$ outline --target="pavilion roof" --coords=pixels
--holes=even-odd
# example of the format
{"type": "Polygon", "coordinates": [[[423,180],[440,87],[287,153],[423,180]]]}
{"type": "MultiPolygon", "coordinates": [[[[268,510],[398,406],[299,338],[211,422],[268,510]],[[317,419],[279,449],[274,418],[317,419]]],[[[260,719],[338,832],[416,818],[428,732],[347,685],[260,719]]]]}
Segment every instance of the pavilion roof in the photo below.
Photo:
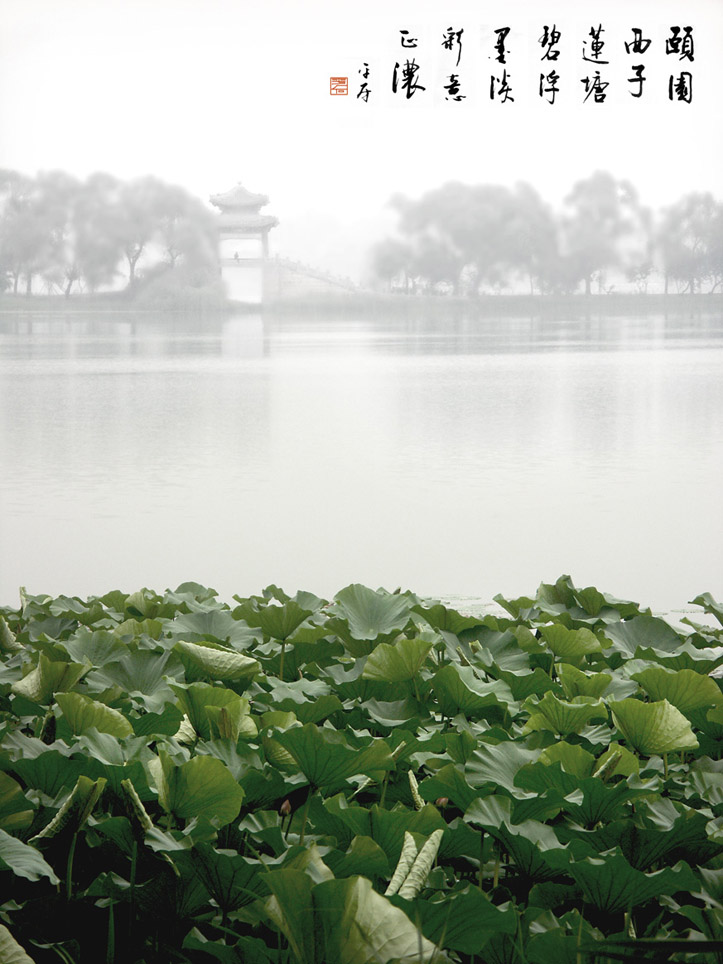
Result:
{"type": "Polygon", "coordinates": [[[267,204],[269,200],[267,196],[262,194],[256,194],[249,191],[239,182],[236,186],[226,192],[210,196],[209,200],[214,205],[222,209],[257,209],[267,204]]]}
{"type": "Polygon", "coordinates": [[[216,221],[217,227],[235,230],[257,230],[274,227],[278,224],[278,219],[274,216],[262,214],[254,212],[247,212],[226,210],[221,213],[216,221]]]}

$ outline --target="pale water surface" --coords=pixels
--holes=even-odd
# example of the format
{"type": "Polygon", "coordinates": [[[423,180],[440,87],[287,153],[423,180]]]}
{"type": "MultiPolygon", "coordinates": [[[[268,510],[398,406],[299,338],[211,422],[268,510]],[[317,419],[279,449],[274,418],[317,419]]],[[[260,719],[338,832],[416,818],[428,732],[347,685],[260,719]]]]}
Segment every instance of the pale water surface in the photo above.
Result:
{"type": "Polygon", "coordinates": [[[224,598],[256,592],[269,583],[329,595],[353,580],[391,589],[401,585],[423,594],[479,597],[526,593],[568,571],[578,585],[591,585],[665,609],[676,609],[704,589],[723,599],[723,323],[720,317],[450,320],[270,319],[246,315],[200,323],[159,316],[0,316],[0,603],[15,602],[19,584],[33,593],[93,594],[148,585],[160,590],[190,579],[214,586],[224,598]]]}

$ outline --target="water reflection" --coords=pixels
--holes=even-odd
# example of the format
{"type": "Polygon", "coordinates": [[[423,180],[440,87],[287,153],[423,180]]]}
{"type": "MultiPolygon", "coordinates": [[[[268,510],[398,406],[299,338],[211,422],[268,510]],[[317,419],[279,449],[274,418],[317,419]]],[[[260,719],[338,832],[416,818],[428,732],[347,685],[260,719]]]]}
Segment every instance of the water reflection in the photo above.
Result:
{"type": "Polygon", "coordinates": [[[270,582],[329,594],[349,581],[410,586],[420,592],[490,597],[496,591],[521,593],[568,570],[581,585],[593,583],[662,607],[678,606],[703,589],[723,597],[723,509],[718,491],[723,461],[723,329],[718,316],[570,319],[289,319],[248,315],[197,322],[165,316],[0,318],[0,442],[3,470],[0,480],[0,600],[11,600],[19,583],[34,591],[87,593],[146,584],[161,588],[190,578],[213,585],[224,594],[255,591],[270,582]]]}

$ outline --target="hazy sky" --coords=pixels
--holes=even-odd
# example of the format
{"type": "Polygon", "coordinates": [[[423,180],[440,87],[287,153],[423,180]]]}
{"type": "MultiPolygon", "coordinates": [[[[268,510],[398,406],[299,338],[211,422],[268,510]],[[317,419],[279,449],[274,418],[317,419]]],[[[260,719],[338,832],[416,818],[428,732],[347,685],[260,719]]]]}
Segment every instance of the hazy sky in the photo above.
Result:
{"type": "Polygon", "coordinates": [[[124,178],[150,173],[187,187],[204,198],[239,181],[272,197],[269,209],[297,233],[306,213],[348,225],[360,218],[376,219],[395,190],[414,195],[450,180],[508,183],[526,179],[557,204],[575,180],[601,167],[634,181],[647,203],[662,204],[693,188],[722,194],[723,1],[711,0],[462,0],[451,5],[434,0],[163,0],[0,0],[0,165],[29,172],[60,167],[81,176],[102,168],[124,178]],[[606,104],[584,103],[581,79],[596,69],[580,57],[592,24],[604,27],[603,79],[611,81],[606,104]],[[561,34],[558,69],[561,91],[552,107],[538,96],[542,25],[554,23],[561,34]],[[489,98],[490,75],[503,69],[494,60],[494,28],[509,26],[507,65],[514,103],[502,104],[489,98]],[[428,88],[408,101],[391,93],[392,69],[411,55],[420,66],[419,81],[428,88]],[[664,52],[671,25],[693,26],[695,61],[689,65],[664,52]],[[685,69],[693,73],[693,103],[669,103],[668,76],[685,69]],[[643,56],[627,55],[623,45],[637,25],[653,43],[643,56]],[[458,72],[466,101],[444,102],[441,85],[452,70],[458,72]],[[449,26],[464,29],[461,63],[440,44],[449,26]],[[646,63],[644,96],[636,101],[627,82],[633,63],[646,63]],[[370,101],[356,100],[362,62],[370,63],[370,101]],[[350,96],[330,97],[329,77],[349,76],[350,96]],[[401,28],[420,40],[415,51],[400,48],[401,28]]]}

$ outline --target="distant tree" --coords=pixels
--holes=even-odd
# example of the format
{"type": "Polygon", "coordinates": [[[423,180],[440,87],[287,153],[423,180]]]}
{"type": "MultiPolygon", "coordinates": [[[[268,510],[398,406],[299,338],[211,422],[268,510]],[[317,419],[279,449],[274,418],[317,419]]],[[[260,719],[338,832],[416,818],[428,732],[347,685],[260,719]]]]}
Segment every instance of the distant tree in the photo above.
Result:
{"type": "Polygon", "coordinates": [[[72,287],[80,279],[81,271],[78,256],[79,235],[82,229],[82,219],[79,210],[83,186],[77,179],[60,170],[39,174],[37,181],[37,205],[41,211],[48,236],[48,257],[41,274],[49,283],[62,287],[66,296],[70,295],[72,287]]]}
{"type": "Polygon", "coordinates": [[[374,277],[385,282],[387,287],[391,289],[393,281],[396,277],[403,276],[406,288],[412,269],[413,254],[409,245],[396,239],[388,238],[378,243],[372,248],[371,257],[371,270],[374,277]]]}
{"type": "Polygon", "coordinates": [[[207,265],[216,259],[216,231],[214,217],[198,200],[179,187],[168,185],[157,185],[154,203],[154,213],[157,223],[158,237],[168,264],[173,269],[181,259],[190,267],[199,267],[207,265]]]}
{"type": "Polygon", "coordinates": [[[35,180],[13,171],[2,171],[0,175],[0,189],[2,193],[2,216],[0,220],[0,264],[10,277],[13,293],[17,293],[21,278],[25,278],[26,294],[31,295],[33,277],[48,267],[51,261],[51,240],[48,222],[35,180]]]}
{"type": "Polygon", "coordinates": [[[555,274],[555,269],[559,259],[557,227],[553,214],[549,206],[543,202],[538,193],[529,184],[521,183],[516,186],[512,199],[512,208],[511,219],[505,232],[509,237],[511,262],[515,267],[527,276],[531,295],[536,282],[540,290],[544,290],[555,274]]]}
{"type": "Polygon", "coordinates": [[[689,193],[673,205],[664,210],[657,234],[658,247],[661,253],[665,282],[665,290],[667,294],[670,279],[682,283],[684,291],[694,294],[707,277],[712,277],[716,287],[721,269],[717,254],[720,250],[721,206],[710,193],[689,193]]]}
{"type": "Polygon", "coordinates": [[[586,179],[576,183],[566,201],[567,214],[562,219],[563,248],[578,279],[584,282],[586,294],[590,294],[594,275],[611,267],[623,264],[623,239],[642,239],[641,243],[647,243],[646,233],[647,213],[639,203],[635,189],[626,181],[617,181],[610,173],[598,171],[586,179]]]}

